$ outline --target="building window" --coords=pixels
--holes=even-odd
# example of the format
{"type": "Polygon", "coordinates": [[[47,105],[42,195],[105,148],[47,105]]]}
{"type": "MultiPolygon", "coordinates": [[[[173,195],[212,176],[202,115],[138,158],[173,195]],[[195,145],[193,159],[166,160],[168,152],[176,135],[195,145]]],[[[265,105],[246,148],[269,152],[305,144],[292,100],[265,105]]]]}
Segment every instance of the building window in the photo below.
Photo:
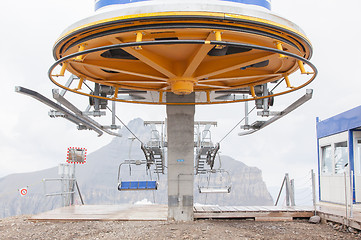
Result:
{"type": "Polygon", "coordinates": [[[335,143],[334,155],[335,161],[335,174],[340,174],[344,173],[345,166],[348,162],[348,152],[347,143],[346,141],[344,142],[335,143]]]}
{"type": "Polygon", "coordinates": [[[332,174],[333,172],[333,166],[332,155],[331,146],[329,145],[330,146],[325,146],[321,148],[322,157],[322,161],[321,168],[323,174],[332,174]]]}

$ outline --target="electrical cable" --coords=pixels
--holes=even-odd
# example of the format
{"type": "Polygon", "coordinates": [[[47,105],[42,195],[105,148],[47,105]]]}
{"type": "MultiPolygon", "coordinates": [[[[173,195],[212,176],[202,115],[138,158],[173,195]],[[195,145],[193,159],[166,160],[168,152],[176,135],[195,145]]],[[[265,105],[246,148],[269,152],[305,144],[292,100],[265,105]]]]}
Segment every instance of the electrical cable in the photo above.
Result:
{"type": "MultiPolygon", "coordinates": [[[[237,128],[239,124],[245,120],[246,116],[243,118],[230,130],[219,142],[220,143],[231,133],[237,128]]],[[[271,92],[275,90],[280,84],[281,83],[284,81],[284,78],[276,84],[272,89],[271,92]]],[[[249,114],[253,112],[255,110],[256,106],[252,108],[248,113],[249,114]]]]}

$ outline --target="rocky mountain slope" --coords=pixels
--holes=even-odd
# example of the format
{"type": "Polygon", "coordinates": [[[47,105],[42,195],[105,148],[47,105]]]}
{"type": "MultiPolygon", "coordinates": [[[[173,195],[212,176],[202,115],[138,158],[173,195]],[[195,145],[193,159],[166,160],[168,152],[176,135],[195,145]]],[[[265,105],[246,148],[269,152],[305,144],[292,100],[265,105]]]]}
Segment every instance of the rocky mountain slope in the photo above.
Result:
{"type": "MultiPolygon", "coordinates": [[[[117,190],[118,176],[118,167],[120,163],[129,158],[129,152],[131,140],[127,139],[132,135],[124,128],[120,130],[124,137],[120,138],[114,138],[112,142],[100,149],[88,155],[86,164],[76,166],[76,175],[82,195],[86,204],[112,204],[133,203],[144,200],[163,204],[167,204],[167,194],[166,175],[159,177],[159,187],[157,191],[120,192],[117,190]]],[[[55,167],[45,170],[31,173],[13,174],[0,179],[0,217],[4,217],[22,214],[32,214],[60,207],[61,203],[60,197],[45,197],[44,194],[43,178],[58,178],[58,169],[55,167]],[[21,197],[17,190],[25,186],[29,186],[28,193],[25,197],[21,197]]],[[[262,174],[260,170],[254,167],[249,167],[241,162],[226,156],[221,156],[222,169],[226,170],[230,173],[232,187],[231,193],[227,194],[199,194],[197,188],[197,184],[205,179],[195,179],[195,203],[204,204],[231,205],[272,205],[273,201],[262,179],[262,174]]],[[[142,119],[134,119],[127,125],[143,142],[150,138],[150,128],[144,126],[142,119]]],[[[121,168],[121,177],[125,180],[150,180],[150,176],[145,175],[145,167],[132,167],[132,176],[129,176],[129,167],[121,168]]],[[[140,149],[140,144],[135,140],[131,146],[131,159],[144,159],[143,153],[140,149]]],[[[46,187],[48,192],[59,192],[60,188],[59,183],[48,183],[46,187]]],[[[156,181],[156,176],[154,173],[151,178],[156,181]]],[[[78,196],[76,196],[76,203],[80,203],[78,196]]]]}

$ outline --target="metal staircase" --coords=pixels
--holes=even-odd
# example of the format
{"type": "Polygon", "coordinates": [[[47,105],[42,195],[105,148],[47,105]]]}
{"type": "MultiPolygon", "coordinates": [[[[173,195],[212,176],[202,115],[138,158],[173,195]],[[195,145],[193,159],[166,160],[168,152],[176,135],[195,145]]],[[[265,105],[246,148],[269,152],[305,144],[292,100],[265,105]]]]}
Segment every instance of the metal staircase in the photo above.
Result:
{"type": "Polygon", "coordinates": [[[215,122],[199,122],[195,124],[195,145],[196,149],[195,164],[195,174],[205,174],[208,170],[213,168],[214,162],[215,157],[219,149],[219,144],[214,145],[211,139],[211,134],[210,130],[211,126],[215,126],[218,124],[215,122]],[[200,130],[203,129],[203,131],[200,130]]]}
{"type": "Polygon", "coordinates": [[[159,174],[164,174],[165,172],[165,165],[164,148],[166,144],[165,143],[165,136],[164,132],[165,122],[146,121],[143,125],[149,125],[151,128],[151,136],[150,141],[145,145],[147,146],[142,146],[142,149],[146,157],[147,161],[151,162],[150,163],[155,165],[154,173],[159,174]],[[157,129],[157,125],[161,125],[161,135],[157,129]]]}
{"type": "Polygon", "coordinates": [[[218,143],[214,146],[204,146],[199,149],[197,149],[196,158],[196,174],[202,174],[206,173],[208,169],[207,170],[206,165],[208,165],[210,169],[213,169],[215,158],[220,146],[218,143]]]}
{"type": "MultiPolygon", "coordinates": [[[[194,146],[196,150],[195,159],[195,174],[204,174],[213,169],[215,158],[218,152],[219,148],[219,144],[213,144],[211,137],[211,133],[210,128],[213,126],[217,126],[217,122],[199,121],[195,122],[194,141],[194,146]]],[[[166,166],[165,159],[165,150],[167,146],[166,125],[167,127],[166,121],[145,121],[144,124],[146,126],[150,126],[151,130],[151,135],[149,141],[145,144],[141,146],[143,152],[145,156],[147,163],[150,165],[155,164],[154,173],[159,174],[164,174],[166,166]]]]}
{"type": "Polygon", "coordinates": [[[205,147],[203,148],[199,148],[201,149],[197,150],[196,157],[196,174],[202,174],[206,173],[205,165],[207,160],[208,152],[210,149],[209,147],[205,147]]]}
{"type": "Polygon", "coordinates": [[[151,151],[153,152],[155,167],[155,173],[164,174],[165,165],[164,160],[164,159],[161,148],[152,148],[151,151]]]}

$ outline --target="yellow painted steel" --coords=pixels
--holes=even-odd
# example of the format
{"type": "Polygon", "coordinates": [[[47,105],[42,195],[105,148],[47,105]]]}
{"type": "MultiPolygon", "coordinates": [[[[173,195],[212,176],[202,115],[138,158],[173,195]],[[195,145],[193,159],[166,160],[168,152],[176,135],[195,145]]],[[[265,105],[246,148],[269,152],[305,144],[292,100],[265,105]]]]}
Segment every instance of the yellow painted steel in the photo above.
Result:
{"type": "MultiPolygon", "coordinates": [[[[78,50],[79,48],[78,52],[83,52],[85,50],[86,44],[82,44],[78,46],[78,50]]],[[[75,60],[78,61],[82,61],[83,59],[83,55],[80,55],[76,57],[75,60]]]]}
{"type": "Polygon", "coordinates": [[[286,76],[284,77],[286,84],[287,88],[292,88],[290,89],[294,88],[291,84],[288,76],[286,76]]]}
{"type": "Polygon", "coordinates": [[[117,99],[118,97],[119,88],[117,86],[115,89],[114,95],[114,99],[117,99]]]}
{"type": "MultiPolygon", "coordinates": [[[[313,76],[313,77],[306,82],[299,86],[293,88],[289,90],[283,92],[275,93],[266,96],[247,98],[241,99],[237,99],[230,101],[216,101],[208,103],[208,102],[185,103],[167,103],[160,101],[156,102],[142,101],[134,101],[130,100],[118,99],[114,100],[107,97],[97,96],[97,98],[107,100],[113,100],[118,102],[127,103],[143,104],[162,105],[193,105],[198,104],[196,105],[218,104],[233,103],[237,103],[255,100],[257,98],[257,99],[261,99],[279,96],[285,94],[298,90],[306,86],[312,82],[315,79],[316,75],[313,76]]],[[[70,91],[86,96],[91,97],[95,97],[94,95],[83,92],[76,91],[57,82],[53,77],[58,75],[51,75],[50,73],[50,80],[56,85],[69,91],[70,91]]]]}
{"type": "MultiPolygon", "coordinates": [[[[219,31],[214,31],[215,35],[216,42],[217,41],[222,41],[221,34],[223,34],[219,31]]],[[[222,49],[225,47],[222,45],[216,45],[215,48],[218,49],[222,49]]]]}
{"type": "Polygon", "coordinates": [[[222,41],[221,34],[223,34],[219,31],[216,31],[214,32],[215,34],[216,41],[222,41]]]}
{"type": "Polygon", "coordinates": [[[159,94],[159,103],[162,103],[163,101],[163,91],[160,91],[159,94]]]}
{"type": "MultiPolygon", "coordinates": [[[[283,47],[281,42],[277,42],[276,45],[277,49],[283,51],[283,47]]],[[[285,58],[286,56],[282,54],[279,54],[280,59],[281,58],[285,58]]]]}
{"type": "Polygon", "coordinates": [[[187,95],[193,92],[194,90],[194,85],[196,81],[196,79],[192,78],[185,78],[181,77],[183,78],[173,78],[169,80],[169,82],[171,86],[171,91],[176,94],[179,95],[187,95]]]}
{"type": "MultiPolygon", "coordinates": [[[[92,96],[80,90],[84,80],[90,81],[118,89],[154,91],[159,94],[158,102],[151,102],[155,104],[168,104],[163,102],[163,92],[171,92],[181,95],[189,94],[193,92],[206,92],[206,101],[201,104],[225,103],[230,101],[211,101],[210,92],[243,88],[248,88],[253,98],[257,98],[254,86],[279,81],[284,77],[287,87],[292,89],[273,94],[275,96],[296,90],[308,84],[314,77],[299,86],[291,87],[288,76],[300,69],[301,73],[312,74],[316,73],[307,72],[302,61],[287,57],[283,54],[278,54],[261,50],[227,46],[210,43],[214,41],[233,42],[261,46],[291,53],[307,59],[312,55],[312,48],[308,39],[302,34],[293,29],[270,21],[246,16],[203,12],[168,12],[122,16],[95,22],[79,27],[68,32],[59,39],[54,47],[54,55],[59,59],[74,53],[82,52],[86,49],[92,49],[122,43],[132,43],[155,42],[165,39],[192,40],[202,40],[205,44],[157,44],[128,47],[100,52],[96,52],[80,55],[64,63],[59,75],[50,75],[52,81],[59,86],[67,89],[64,85],[54,80],[51,76],[64,76],[65,70],[77,76],[81,76],[78,88],[70,90],[83,95],[92,96]],[[172,27],[182,23],[185,27],[172,27]],[[237,30],[238,28],[252,30],[248,31],[237,30]]],[[[151,103],[146,101],[130,101],[119,99],[117,90],[111,100],[124,102],[151,103]]],[[[232,100],[238,102],[244,100],[232,100]]]]}
{"type": "Polygon", "coordinates": [[[66,68],[67,70],[68,63],[66,62],[64,62],[61,69],[59,74],[58,75],[54,75],[54,76],[59,77],[63,77],[65,74],[66,68]]]}
{"type": "MultiPolygon", "coordinates": [[[[143,33],[141,32],[137,32],[136,35],[136,42],[141,42],[143,37],[143,33]]],[[[136,50],[140,50],[143,48],[141,46],[137,46],[133,48],[136,50]]]]}
{"type": "Polygon", "coordinates": [[[73,90],[81,90],[82,89],[82,85],[84,81],[84,78],[80,78],[79,80],[78,87],[75,89],[73,90]]]}
{"type": "Polygon", "coordinates": [[[250,87],[251,94],[253,98],[257,98],[256,97],[254,86],[250,86],[249,89],[250,87]]]}
{"type": "Polygon", "coordinates": [[[307,73],[304,66],[303,62],[300,60],[296,61],[298,62],[299,67],[302,74],[307,74],[307,73]]]}

